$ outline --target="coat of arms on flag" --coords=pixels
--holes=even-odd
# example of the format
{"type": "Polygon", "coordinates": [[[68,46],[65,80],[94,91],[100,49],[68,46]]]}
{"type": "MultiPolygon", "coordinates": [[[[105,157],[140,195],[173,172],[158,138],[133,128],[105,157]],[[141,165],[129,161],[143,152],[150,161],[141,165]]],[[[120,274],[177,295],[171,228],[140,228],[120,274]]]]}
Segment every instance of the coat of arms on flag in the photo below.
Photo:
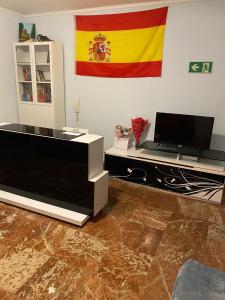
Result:
{"type": "Polygon", "coordinates": [[[95,61],[96,62],[110,62],[110,41],[105,40],[107,39],[106,36],[100,33],[94,36],[93,41],[89,41],[89,61],[91,62],[95,61]]]}
{"type": "Polygon", "coordinates": [[[161,76],[163,51],[164,35],[168,8],[164,7],[158,9],[129,13],[103,15],[75,16],[76,30],[76,74],[87,76],[110,77],[157,77],[161,76]]]}

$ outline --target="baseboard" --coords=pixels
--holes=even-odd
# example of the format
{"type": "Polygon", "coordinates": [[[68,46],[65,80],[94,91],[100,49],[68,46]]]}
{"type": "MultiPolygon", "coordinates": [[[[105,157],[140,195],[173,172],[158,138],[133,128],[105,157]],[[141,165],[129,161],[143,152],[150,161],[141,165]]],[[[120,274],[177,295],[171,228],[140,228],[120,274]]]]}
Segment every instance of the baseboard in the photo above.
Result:
{"type": "Polygon", "coordinates": [[[69,210],[42,202],[11,193],[0,190],[0,201],[9,204],[16,206],[42,214],[67,222],[71,223],[75,225],[82,226],[86,223],[90,216],[73,211],[69,210]]]}

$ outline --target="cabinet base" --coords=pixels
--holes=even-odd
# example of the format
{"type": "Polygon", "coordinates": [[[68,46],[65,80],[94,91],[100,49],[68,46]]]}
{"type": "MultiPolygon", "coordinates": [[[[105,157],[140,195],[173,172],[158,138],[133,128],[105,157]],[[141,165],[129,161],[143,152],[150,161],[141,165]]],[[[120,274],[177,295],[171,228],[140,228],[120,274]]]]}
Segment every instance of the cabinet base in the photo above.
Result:
{"type": "Polygon", "coordinates": [[[71,223],[75,225],[82,226],[86,223],[90,216],[69,210],[59,207],[55,206],[25,197],[0,190],[0,201],[6,203],[20,207],[26,209],[42,214],[67,222],[71,223]]]}

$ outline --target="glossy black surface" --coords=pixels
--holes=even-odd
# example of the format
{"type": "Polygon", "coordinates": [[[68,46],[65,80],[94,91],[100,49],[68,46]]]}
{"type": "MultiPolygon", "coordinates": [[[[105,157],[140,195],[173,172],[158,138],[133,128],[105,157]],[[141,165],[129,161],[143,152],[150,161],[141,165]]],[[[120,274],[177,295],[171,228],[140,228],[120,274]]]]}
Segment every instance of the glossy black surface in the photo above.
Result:
{"type": "Polygon", "coordinates": [[[211,139],[214,121],[214,117],[203,116],[166,113],[157,112],[156,115],[155,127],[154,138],[154,142],[159,143],[184,147],[199,149],[201,150],[210,148],[211,139]]]}
{"type": "MultiPolygon", "coordinates": [[[[51,204],[56,205],[79,212],[90,214],[93,208],[93,192],[94,194],[93,184],[88,181],[88,145],[82,143],[78,143],[68,140],[75,137],[55,138],[38,135],[33,134],[34,127],[29,126],[24,130],[31,130],[32,134],[22,134],[17,132],[0,130],[0,189],[18,194],[51,204]]],[[[53,132],[58,135],[58,130],[53,132]]]]}
{"type": "Polygon", "coordinates": [[[54,129],[39,127],[25,125],[13,123],[12,124],[0,126],[0,129],[10,131],[27,134],[38,135],[48,137],[52,137],[60,139],[70,140],[78,137],[79,136],[84,135],[81,133],[78,135],[70,135],[64,134],[65,131],[54,129]]]}
{"type": "Polygon", "coordinates": [[[220,193],[223,189],[224,185],[224,176],[201,172],[190,169],[188,170],[181,167],[164,165],[151,162],[142,161],[138,159],[133,159],[122,157],[106,154],[105,157],[105,169],[108,170],[110,175],[127,181],[171,191],[187,195],[191,195],[202,198],[206,200],[212,200],[217,197],[220,201],[220,193]]]}

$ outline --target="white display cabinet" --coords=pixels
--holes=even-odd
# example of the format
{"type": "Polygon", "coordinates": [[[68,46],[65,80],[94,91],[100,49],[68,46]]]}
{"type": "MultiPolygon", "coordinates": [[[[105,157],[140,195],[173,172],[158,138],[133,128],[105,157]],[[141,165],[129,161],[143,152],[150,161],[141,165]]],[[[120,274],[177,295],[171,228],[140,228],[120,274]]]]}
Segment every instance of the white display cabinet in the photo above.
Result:
{"type": "Polygon", "coordinates": [[[63,52],[62,47],[59,43],[51,41],[52,42],[34,42],[14,43],[14,53],[18,101],[19,119],[21,124],[52,128],[61,129],[65,124],[64,91],[63,58],[63,52]]]}

